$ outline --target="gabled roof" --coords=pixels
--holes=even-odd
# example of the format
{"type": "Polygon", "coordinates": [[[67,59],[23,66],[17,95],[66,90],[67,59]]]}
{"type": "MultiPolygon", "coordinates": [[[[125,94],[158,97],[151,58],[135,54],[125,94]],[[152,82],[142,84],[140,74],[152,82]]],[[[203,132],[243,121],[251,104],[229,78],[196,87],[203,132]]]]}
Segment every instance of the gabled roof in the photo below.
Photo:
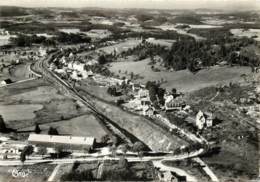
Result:
{"type": "Polygon", "coordinates": [[[93,137],[87,137],[69,136],[51,135],[34,134],[30,134],[28,140],[30,142],[37,142],[42,143],[40,142],[49,143],[58,143],[63,144],[80,145],[92,145],[94,144],[95,138],[93,137]]]}

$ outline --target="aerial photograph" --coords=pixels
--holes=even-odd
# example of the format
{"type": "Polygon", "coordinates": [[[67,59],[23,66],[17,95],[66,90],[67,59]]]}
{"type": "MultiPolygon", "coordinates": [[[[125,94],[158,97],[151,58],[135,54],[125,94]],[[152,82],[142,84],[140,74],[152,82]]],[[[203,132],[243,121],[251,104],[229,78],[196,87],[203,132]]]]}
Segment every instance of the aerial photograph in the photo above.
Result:
{"type": "Polygon", "coordinates": [[[259,150],[260,108],[260,0],[0,0],[0,182],[52,182],[75,181],[140,181],[163,182],[260,182],[260,154],[259,150]]]}

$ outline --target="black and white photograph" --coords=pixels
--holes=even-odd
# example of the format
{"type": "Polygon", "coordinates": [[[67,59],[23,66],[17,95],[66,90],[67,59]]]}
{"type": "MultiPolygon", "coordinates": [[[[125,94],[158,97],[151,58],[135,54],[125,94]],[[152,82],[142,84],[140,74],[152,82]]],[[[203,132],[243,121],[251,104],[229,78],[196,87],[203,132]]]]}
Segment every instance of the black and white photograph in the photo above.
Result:
{"type": "Polygon", "coordinates": [[[45,182],[114,181],[185,182],[260,182],[260,153],[259,149],[260,125],[260,0],[0,0],[0,182],[45,182]]]}

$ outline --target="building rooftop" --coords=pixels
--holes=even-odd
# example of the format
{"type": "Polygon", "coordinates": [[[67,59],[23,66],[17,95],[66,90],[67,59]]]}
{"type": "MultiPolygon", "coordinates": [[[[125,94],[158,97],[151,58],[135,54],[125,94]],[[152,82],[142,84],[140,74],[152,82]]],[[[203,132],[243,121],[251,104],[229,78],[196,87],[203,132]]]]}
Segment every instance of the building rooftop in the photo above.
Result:
{"type": "Polygon", "coordinates": [[[68,136],[50,135],[34,134],[30,134],[28,140],[30,142],[37,142],[58,143],[63,144],[80,145],[93,145],[95,140],[95,138],[93,137],[86,137],[72,136],[68,136]]]}

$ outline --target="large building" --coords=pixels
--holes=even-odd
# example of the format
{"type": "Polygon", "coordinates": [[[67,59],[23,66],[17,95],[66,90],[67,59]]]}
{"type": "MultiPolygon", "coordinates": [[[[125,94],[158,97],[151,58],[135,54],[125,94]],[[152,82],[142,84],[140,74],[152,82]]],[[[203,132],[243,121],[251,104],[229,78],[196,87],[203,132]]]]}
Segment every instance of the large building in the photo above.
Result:
{"type": "Polygon", "coordinates": [[[56,150],[68,151],[75,152],[88,152],[93,149],[93,148],[95,144],[95,138],[93,137],[86,137],[70,136],[50,135],[34,134],[30,134],[29,138],[28,139],[28,143],[33,145],[46,147],[47,148],[52,148],[56,150]]]}

